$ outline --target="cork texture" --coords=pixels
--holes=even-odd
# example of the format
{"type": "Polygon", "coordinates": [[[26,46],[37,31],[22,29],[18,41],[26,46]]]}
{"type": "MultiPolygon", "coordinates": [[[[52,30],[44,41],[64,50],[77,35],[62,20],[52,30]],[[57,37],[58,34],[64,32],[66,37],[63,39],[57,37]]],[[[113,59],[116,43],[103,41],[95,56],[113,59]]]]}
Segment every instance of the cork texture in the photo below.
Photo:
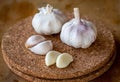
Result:
{"type": "Polygon", "coordinates": [[[47,40],[52,40],[54,48],[53,50],[57,50],[57,51],[70,53],[73,56],[74,60],[67,68],[61,69],[57,68],[55,65],[48,67],[45,64],[45,56],[38,55],[34,54],[27,49],[25,47],[25,43],[26,41],[31,35],[36,34],[34,30],[31,25],[32,17],[28,17],[28,18],[21,21],[16,24],[9,29],[4,35],[2,41],[2,49],[3,55],[4,55],[9,59],[10,63],[14,68],[27,75],[28,75],[44,79],[66,79],[79,77],[90,73],[96,70],[97,70],[106,64],[110,59],[114,50],[115,44],[113,36],[111,32],[106,29],[105,30],[106,26],[102,23],[97,22],[94,20],[92,20],[95,25],[96,25],[98,32],[97,40],[88,48],[86,49],[80,49],[82,48],[76,49],[71,47],[66,45],[67,44],[62,43],[60,39],[59,34],[55,35],[47,36],[45,36],[47,40]]]}
{"type": "Polygon", "coordinates": [[[12,71],[16,74],[25,79],[31,82],[87,82],[92,80],[98,77],[108,70],[111,66],[113,63],[116,56],[116,55],[115,51],[114,51],[111,58],[110,59],[107,63],[107,64],[97,70],[90,73],[86,75],[81,76],[76,78],[68,79],[57,80],[56,78],[56,80],[52,79],[44,79],[37,77],[31,76],[24,73],[23,73],[17,69],[16,69],[13,67],[12,66],[10,63],[9,59],[4,55],[4,59],[8,66],[11,70],[12,71]]]}

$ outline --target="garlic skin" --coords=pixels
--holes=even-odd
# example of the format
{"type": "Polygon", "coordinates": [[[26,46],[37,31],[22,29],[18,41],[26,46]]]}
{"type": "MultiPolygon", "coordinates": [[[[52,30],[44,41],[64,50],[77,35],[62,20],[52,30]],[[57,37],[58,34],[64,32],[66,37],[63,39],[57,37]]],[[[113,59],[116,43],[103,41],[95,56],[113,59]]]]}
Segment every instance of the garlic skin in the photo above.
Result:
{"type": "Polygon", "coordinates": [[[46,7],[39,8],[39,10],[40,12],[35,14],[32,21],[32,25],[35,31],[40,34],[48,35],[55,34],[60,32],[63,24],[67,21],[67,17],[65,15],[64,16],[62,12],[57,9],[53,9],[53,7],[48,4],[46,7]]]}
{"type": "Polygon", "coordinates": [[[68,66],[73,60],[73,58],[70,54],[66,53],[62,53],[62,54],[58,56],[56,62],[56,66],[59,68],[64,68],[68,66]]]}
{"type": "Polygon", "coordinates": [[[60,37],[63,43],[64,43],[75,48],[87,48],[95,41],[97,36],[97,32],[96,28],[94,24],[86,20],[80,19],[79,14],[79,8],[74,8],[74,14],[75,18],[74,18],[68,22],[63,25],[61,32],[60,37]]]}
{"type": "Polygon", "coordinates": [[[36,54],[42,55],[46,55],[45,54],[53,49],[53,45],[51,40],[47,40],[41,35],[34,35],[30,36],[27,40],[25,44],[25,47],[31,51],[32,52],[36,54]]]}
{"type": "Polygon", "coordinates": [[[30,50],[30,51],[36,54],[44,55],[48,52],[53,49],[53,46],[51,40],[49,40],[41,42],[34,46],[28,49],[30,50]]]}
{"type": "Polygon", "coordinates": [[[39,43],[46,40],[45,39],[43,36],[39,35],[33,35],[29,37],[25,44],[25,47],[28,48],[32,47],[39,43]]]}
{"type": "Polygon", "coordinates": [[[50,51],[46,54],[45,61],[46,66],[50,66],[56,63],[56,60],[57,58],[61,53],[57,51],[50,51]]]}

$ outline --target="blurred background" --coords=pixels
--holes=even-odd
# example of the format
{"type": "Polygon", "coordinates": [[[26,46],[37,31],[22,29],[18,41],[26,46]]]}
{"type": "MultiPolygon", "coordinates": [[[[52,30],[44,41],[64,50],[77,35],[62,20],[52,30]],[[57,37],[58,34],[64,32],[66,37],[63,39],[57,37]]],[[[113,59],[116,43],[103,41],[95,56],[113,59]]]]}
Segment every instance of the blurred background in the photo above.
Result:
{"type": "MultiPolygon", "coordinates": [[[[0,0],[0,43],[1,41],[2,35],[5,33],[8,28],[17,22],[21,20],[30,16],[32,16],[37,12],[38,12],[37,8],[44,6],[49,3],[50,4],[54,6],[56,8],[60,9],[62,12],[67,13],[72,13],[74,7],[79,7],[80,9],[80,14],[85,16],[86,15],[97,21],[101,21],[104,23],[109,25],[108,29],[110,29],[114,36],[116,41],[117,49],[117,56],[114,63],[110,69],[108,71],[98,78],[90,82],[120,82],[120,45],[120,0],[0,0]]],[[[0,50],[0,82],[28,82],[11,72],[6,65],[2,57],[2,54],[0,50]]]]}

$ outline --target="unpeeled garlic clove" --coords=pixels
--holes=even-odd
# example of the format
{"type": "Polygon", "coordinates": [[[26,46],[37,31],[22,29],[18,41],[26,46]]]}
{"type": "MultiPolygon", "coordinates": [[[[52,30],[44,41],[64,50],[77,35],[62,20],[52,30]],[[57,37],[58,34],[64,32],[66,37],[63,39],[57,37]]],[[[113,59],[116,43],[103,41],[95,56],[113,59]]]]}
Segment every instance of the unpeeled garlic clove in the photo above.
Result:
{"type": "Polygon", "coordinates": [[[34,53],[37,54],[44,55],[48,52],[53,49],[53,46],[51,40],[49,40],[41,42],[34,46],[28,49],[30,50],[34,53]]]}
{"type": "Polygon", "coordinates": [[[61,53],[57,51],[49,51],[46,55],[45,60],[45,64],[48,66],[50,66],[56,63],[56,60],[57,58],[61,53]]]}
{"type": "Polygon", "coordinates": [[[60,37],[63,43],[64,43],[75,48],[88,48],[96,39],[97,35],[97,31],[95,25],[89,21],[81,19],[80,20],[79,12],[79,8],[74,8],[74,14],[75,18],[74,18],[68,22],[63,25],[61,32],[60,37]]]}
{"type": "Polygon", "coordinates": [[[43,36],[39,35],[33,35],[29,37],[25,44],[25,47],[28,48],[32,47],[39,43],[46,40],[45,39],[43,36]]]}
{"type": "Polygon", "coordinates": [[[57,57],[56,64],[56,66],[59,68],[64,68],[68,66],[73,60],[73,58],[70,54],[66,53],[64,53],[62,54],[57,57]]]}

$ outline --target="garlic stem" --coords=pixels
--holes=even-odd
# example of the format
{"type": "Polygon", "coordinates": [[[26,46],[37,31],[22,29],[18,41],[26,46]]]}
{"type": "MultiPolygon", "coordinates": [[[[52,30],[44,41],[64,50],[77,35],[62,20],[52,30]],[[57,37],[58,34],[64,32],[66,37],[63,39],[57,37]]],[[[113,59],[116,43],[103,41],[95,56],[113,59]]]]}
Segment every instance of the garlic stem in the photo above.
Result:
{"type": "Polygon", "coordinates": [[[80,17],[79,8],[74,8],[74,16],[76,20],[81,22],[80,17]]]}
{"type": "Polygon", "coordinates": [[[53,8],[50,4],[47,4],[46,8],[47,12],[47,13],[51,13],[53,8]]]}

